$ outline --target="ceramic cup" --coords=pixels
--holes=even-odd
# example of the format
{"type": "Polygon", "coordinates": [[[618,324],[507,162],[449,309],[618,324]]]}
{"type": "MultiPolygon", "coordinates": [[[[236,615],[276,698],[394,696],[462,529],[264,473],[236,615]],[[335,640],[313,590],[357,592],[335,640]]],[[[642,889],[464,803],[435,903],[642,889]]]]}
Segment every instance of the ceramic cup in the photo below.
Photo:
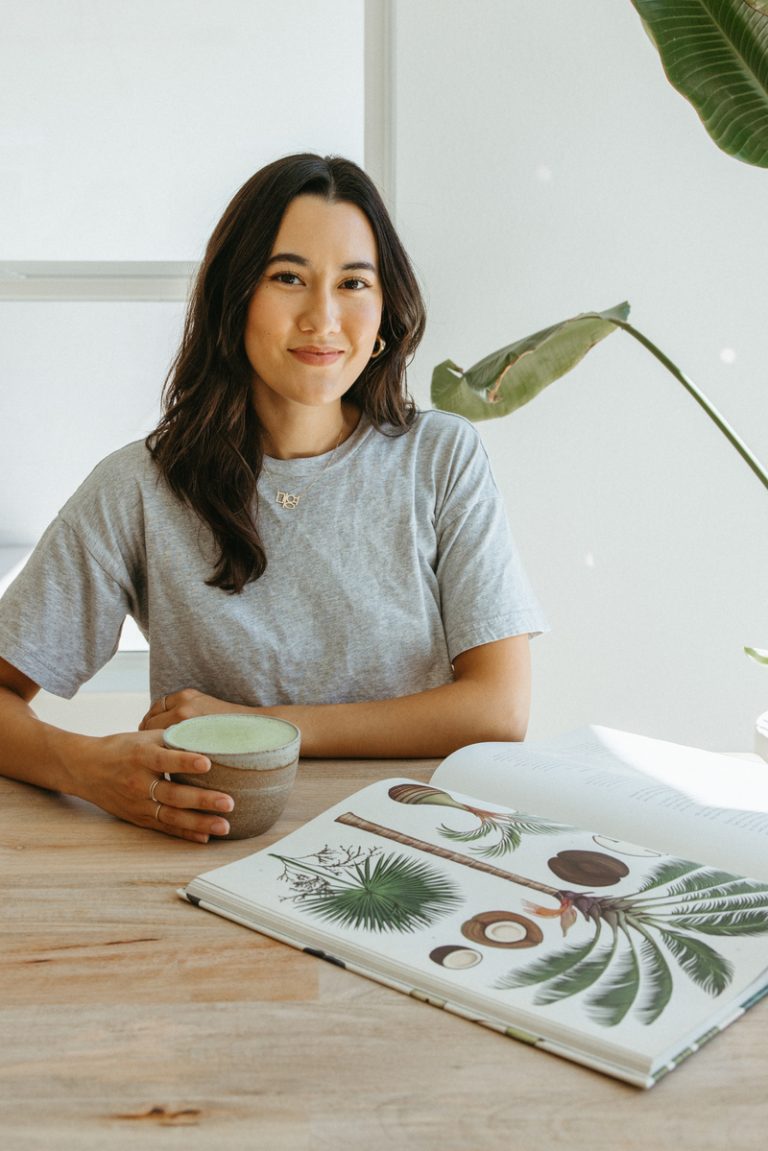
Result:
{"type": "Polygon", "coordinates": [[[205,789],[222,791],[235,799],[234,811],[224,814],[230,825],[229,839],[249,838],[263,833],[275,822],[282,812],[292,789],[298,765],[300,742],[300,730],[289,722],[270,716],[235,714],[197,716],[171,726],[164,731],[164,745],[172,749],[199,752],[210,758],[212,767],[205,775],[174,773],[173,781],[205,789]]]}

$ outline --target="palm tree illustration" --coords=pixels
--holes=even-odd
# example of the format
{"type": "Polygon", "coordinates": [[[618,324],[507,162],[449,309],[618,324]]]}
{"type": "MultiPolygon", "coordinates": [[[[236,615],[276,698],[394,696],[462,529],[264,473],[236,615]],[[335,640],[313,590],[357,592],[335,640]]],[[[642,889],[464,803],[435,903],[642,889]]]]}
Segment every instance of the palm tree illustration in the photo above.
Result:
{"type": "Polygon", "coordinates": [[[438,829],[441,835],[455,842],[472,843],[490,836],[496,837],[493,843],[472,848],[475,853],[486,858],[496,858],[518,849],[524,835],[556,834],[567,829],[564,825],[523,813],[490,811],[461,802],[445,791],[428,785],[412,784],[400,784],[389,789],[389,797],[397,802],[410,805],[421,804],[449,807],[470,813],[480,821],[478,826],[466,832],[451,829],[442,823],[438,829]]]}
{"type": "Polygon", "coordinates": [[[632,894],[608,896],[557,888],[415,838],[348,812],[337,817],[337,822],[494,876],[551,897],[555,906],[524,903],[528,913],[560,920],[563,937],[579,919],[591,927],[592,935],[586,942],[568,946],[512,971],[496,985],[501,990],[540,985],[535,1002],[544,1006],[587,991],[586,1012],[602,1026],[616,1026],[632,1008],[642,1024],[652,1024],[663,1012],[674,994],[672,959],[695,984],[713,997],[722,994],[734,976],[731,963],[703,938],[755,936],[768,933],[768,884],[675,858],[664,859],[632,894]]]}
{"type": "Polygon", "coordinates": [[[443,875],[423,862],[401,855],[381,855],[379,847],[367,852],[341,848],[336,851],[326,848],[312,856],[296,859],[270,853],[284,864],[283,877],[293,889],[293,898],[309,911],[335,923],[359,929],[409,932],[428,925],[460,904],[461,898],[456,886],[443,875]]]}

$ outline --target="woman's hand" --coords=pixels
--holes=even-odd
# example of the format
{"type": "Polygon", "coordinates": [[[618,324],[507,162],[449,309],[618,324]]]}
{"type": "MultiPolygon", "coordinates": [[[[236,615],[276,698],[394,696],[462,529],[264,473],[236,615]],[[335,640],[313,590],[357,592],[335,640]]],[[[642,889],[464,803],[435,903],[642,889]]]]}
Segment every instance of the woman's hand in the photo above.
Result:
{"type": "Polygon", "coordinates": [[[230,824],[220,815],[210,815],[205,812],[227,813],[235,807],[232,798],[224,793],[204,788],[204,775],[210,768],[210,760],[202,755],[163,748],[160,732],[118,734],[92,740],[79,772],[77,794],[123,820],[173,836],[197,842],[207,842],[210,836],[227,835],[230,824]],[[201,788],[178,784],[166,776],[180,772],[201,775],[201,788]]]}
{"type": "Polygon", "coordinates": [[[140,731],[162,730],[183,720],[202,715],[228,713],[253,713],[256,709],[245,706],[233,704],[203,693],[194,689],[188,688],[162,697],[154,702],[138,726],[140,731]]]}
{"type": "Polygon", "coordinates": [[[30,706],[39,689],[35,682],[0,657],[0,773],[30,784],[83,798],[119,818],[136,825],[195,842],[207,842],[210,836],[227,835],[230,826],[222,814],[233,810],[233,798],[221,792],[176,783],[167,776],[181,772],[200,775],[202,784],[211,762],[201,754],[165,749],[160,731],[116,734],[103,737],[88,736],[59,729],[38,719],[30,706]]]}

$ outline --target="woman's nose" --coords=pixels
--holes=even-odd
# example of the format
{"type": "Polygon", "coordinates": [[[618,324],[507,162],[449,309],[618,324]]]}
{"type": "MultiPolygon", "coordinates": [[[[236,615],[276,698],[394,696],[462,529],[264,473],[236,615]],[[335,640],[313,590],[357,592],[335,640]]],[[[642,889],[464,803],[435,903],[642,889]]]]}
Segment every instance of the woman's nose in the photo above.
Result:
{"type": "Polygon", "coordinates": [[[332,291],[324,287],[318,286],[310,291],[303,310],[299,319],[299,326],[302,331],[312,331],[318,333],[339,331],[339,314],[338,303],[332,291]]]}

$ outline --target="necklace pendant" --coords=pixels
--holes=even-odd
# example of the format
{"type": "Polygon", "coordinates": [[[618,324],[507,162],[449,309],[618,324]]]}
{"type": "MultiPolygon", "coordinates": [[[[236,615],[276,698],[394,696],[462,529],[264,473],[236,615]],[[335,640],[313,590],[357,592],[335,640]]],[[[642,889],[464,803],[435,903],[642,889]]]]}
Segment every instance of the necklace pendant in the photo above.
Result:
{"type": "Polygon", "coordinates": [[[283,491],[278,490],[276,497],[276,502],[280,504],[285,510],[292,510],[297,507],[301,498],[301,494],[293,494],[283,491]]]}

